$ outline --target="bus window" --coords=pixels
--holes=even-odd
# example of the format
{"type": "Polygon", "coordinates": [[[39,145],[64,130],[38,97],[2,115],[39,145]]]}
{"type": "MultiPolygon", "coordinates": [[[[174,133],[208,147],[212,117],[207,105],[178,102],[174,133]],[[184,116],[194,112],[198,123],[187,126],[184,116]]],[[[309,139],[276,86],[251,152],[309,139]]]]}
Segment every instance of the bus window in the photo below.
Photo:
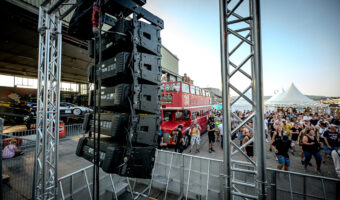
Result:
{"type": "Polygon", "coordinates": [[[196,119],[196,112],[192,112],[192,118],[191,116],[192,120],[194,120],[196,119]]]}
{"type": "Polygon", "coordinates": [[[195,94],[195,86],[191,86],[190,88],[191,92],[191,94],[195,94]]]}
{"type": "Polygon", "coordinates": [[[164,111],[163,114],[163,122],[170,121],[171,119],[171,112],[169,111],[164,111]]]}
{"type": "Polygon", "coordinates": [[[161,93],[165,92],[164,91],[164,84],[161,84],[161,93]]]}
{"type": "Polygon", "coordinates": [[[205,96],[205,90],[202,90],[202,96],[205,96]]]}
{"type": "Polygon", "coordinates": [[[183,120],[184,119],[184,115],[182,111],[177,111],[175,114],[176,120],[183,120]]]}
{"type": "Polygon", "coordinates": [[[166,84],[165,88],[166,90],[166,92],[179,92],[180,88],[180,83],[170,83],[166,84]]]}
{"type": "Polygon", "coordinates": [[[187,93],[189,93],[189,85],[185,83],[182,83],[182,92],[187,93]]]}
{"type": "Polygon", "coordinates": [[[200,88],[196,87],[196,95],[200,95],[200,88]]]}

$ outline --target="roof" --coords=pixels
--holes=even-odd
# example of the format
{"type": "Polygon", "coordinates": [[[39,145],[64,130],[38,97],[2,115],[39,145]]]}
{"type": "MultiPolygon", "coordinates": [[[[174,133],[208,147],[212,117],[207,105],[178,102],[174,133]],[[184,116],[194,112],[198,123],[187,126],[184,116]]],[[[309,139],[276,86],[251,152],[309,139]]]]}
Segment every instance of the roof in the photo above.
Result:
{"type": "Polygon", "coordinates": [[[271,105],[290,106],[315,106],[324,106],[324,104],[317,103],[301,93],[296,87],[292,82],[291,86],[290,86],[287,91],[279,93],[278,95],[274,95],[272,98],[265,102],[266,105],[271,105]]]}
{"type": "MultiPolygon", "coordinates": [[[[38,67],[39,35],[37,29],[38,15],[6,2],[0,2],[0,21],[3,27],[6,27],[6,31],[1,31],[0,60],[0,73],[4,74],[35,78],[39,75],[37,73],[38,67]]],[[[87,43],[71,37],[63,33],[62,71],[61,76],[62,81],[65,81],[81,83],[87,83],[88,81],[87,69],[89,64],[94,62],[89,58],[87,50],[87,43]]]]}

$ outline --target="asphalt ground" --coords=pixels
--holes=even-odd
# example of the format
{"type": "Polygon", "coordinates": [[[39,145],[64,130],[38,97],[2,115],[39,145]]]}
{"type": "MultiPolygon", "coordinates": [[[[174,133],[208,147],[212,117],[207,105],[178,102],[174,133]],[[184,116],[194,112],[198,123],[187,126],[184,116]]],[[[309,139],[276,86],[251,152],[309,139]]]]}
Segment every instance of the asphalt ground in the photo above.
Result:
{"type": "MultiPolygon", "coordinates": [[[[28,199],[30,193],[26,192],[31,189],[29,186],[32,182],[34,159],[34,148],[25,149],[25,154],[16,158],[11,161],[9,160],[3,162],[3,172],[9,176],[13,186],[18,184],[18,187],[14,187],[10,189],[9,194],[14,197],[13,194],[13,189],[22,194],[27,194],[20,197],[20,199],[28,199]]],[[[78,141],[81,136],[78,137],[66,138],[60,140],[59,147],[59,155],[58,176],[60,177],[90,165],[91,163],[84,159],[75,155],[75,153],[78,141]]],[[[205,157],[223,160],[223,150],[217,141],[214,146],[215,152],[209,154],[208,141],[208,136],[206,133],[201,136],[200,152],[195,154],[195,149],[194,147],[192,155],[205,157]]],[[[328,158],[325,164],[321,165],[322,176],[337,178],[332,159],[328,158]]],[[[297,149],[294,156],[290,154],[291,165],[290,170],[296,172],[305,173],[299,157],[299,149],[297,149]]],[[[266,168],[276,168],[277,164],[274,153],[269,151],[269,143],[266,143],[266,168]]],[[[316,171],[315,167],[316,165],[313,157],[312,162],[313,166],[308,168],[307,174],[319,175],[316,171]]],[[[233,158],[233,159],[246,161],[246,159],[238,152],[233,158]]],[[[167,151],[174,151],[174,148],[169,147],[167,151]]],[[[189,147],[183,153],[189,154],[189,147]]]]}
{"type": "MultiPolygon", "coordinates": [[[[189,148],[183,151],[183,153],[195,155],[195,156],[199,156],[223,160],[223,150],[221,147],[220,142],[215,141],[214,148],[215,152],[209,153],[208,135],[209,134],[205,133],[201,135],[200,146],[200,152],[198,153],[195,152],[195,145],[193,148],[193,152],[189,153],[189,148]]],[[[291,166],[288,170],[301,173],[306,173],[302,164],[301,163],[299,146],[296,146],[294,154],[289,153],[291,166]]],[[[321,176],[324,176],[333,178],[337,178],[332,158],[328,157],[326,160],[326,162],[321,164],[321,176]]],[[[266,168],[277,168],[277,164],[276,157],[275,153],[269,151],[270,142],[265,142],[265,146],[266,168]]],[[[307,167],[307,174],[320,175],[316,170],[316,165],[314,156],[311,161],[312,165],[307,167]]],[[[238,160],[247,161],[241,153],[237,153],[232,159],[238,160]]],[[[175,150],[171,147],[166,150],[173,151],[175,150]]],[[[235,143],[239,145],[239,142],[236,138],[235,143]]]]}

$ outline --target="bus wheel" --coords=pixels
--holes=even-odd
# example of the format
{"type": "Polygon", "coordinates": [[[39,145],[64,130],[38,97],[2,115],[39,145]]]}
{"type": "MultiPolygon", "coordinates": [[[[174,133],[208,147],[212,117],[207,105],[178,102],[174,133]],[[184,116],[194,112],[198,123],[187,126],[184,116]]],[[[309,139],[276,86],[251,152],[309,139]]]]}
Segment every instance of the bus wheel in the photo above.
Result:
{"type": "Polygon", "coordinates": [[[184,136],[185,149],[186,148],[190,145],[190,136],[186,133],[184,136]]]}

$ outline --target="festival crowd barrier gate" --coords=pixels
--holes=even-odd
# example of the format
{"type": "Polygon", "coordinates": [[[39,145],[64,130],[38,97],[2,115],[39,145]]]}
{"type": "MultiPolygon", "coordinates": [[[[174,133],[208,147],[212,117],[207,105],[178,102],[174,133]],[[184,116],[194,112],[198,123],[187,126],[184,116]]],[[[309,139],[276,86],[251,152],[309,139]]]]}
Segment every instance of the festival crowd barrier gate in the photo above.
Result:
{"type": "MultiPolygon", "coordinates": [[[[132,191],[133,199],[138,199],[138,196],[149,197],[151,189],[155,190],[159,190],[163,192],[164,199],[168,199],[169,194],[185,199],[222,199],[223,194],[222,181],[223,160],[214,159],[196,156],[189,154],[182,154],[168,151],[158,150],[153,173],[151,180],[139,179],[136,180],[137,184],[145,185],[145,189],[140,193],[136,192],[130,184],[129,179],[115,175],[104,174],[100,177],[103,179],[114,176],[114,179],[109,180],[108,184],[103,184],[102,192],[109,191],[113,197],[118,196],[128,188],[129,193],[132,191]]],[[[267,169],[268,194],[267,199],[279,200],[308,199],[337,199],[336,197],[340,195],[340,179],[330,178],[268,168],[267,169]]],[[[78,199],[84,200],[93,198],[88,194],[91,194],[90,184],[87,180],[85,170],[92,169],[92,165],[59,179],[62,199],[78,199]],[[64,188],[73,188],[67,190],[64,188]],[[80,199],[77,195],[81,195],[80,199]]],[[[233,171],[232,176],[232,182],[238,186],[233,188],[233,192],[245,193],[245,190],[248,195],[243,197],[234,197],[234,199],[256,199],[254,185],[252,185],[256,174],[249,176],[249,171],[253,171],[251,163],[242,161],[234,161],[232,165],[237,165],[237,171],[233,171]]]]}

